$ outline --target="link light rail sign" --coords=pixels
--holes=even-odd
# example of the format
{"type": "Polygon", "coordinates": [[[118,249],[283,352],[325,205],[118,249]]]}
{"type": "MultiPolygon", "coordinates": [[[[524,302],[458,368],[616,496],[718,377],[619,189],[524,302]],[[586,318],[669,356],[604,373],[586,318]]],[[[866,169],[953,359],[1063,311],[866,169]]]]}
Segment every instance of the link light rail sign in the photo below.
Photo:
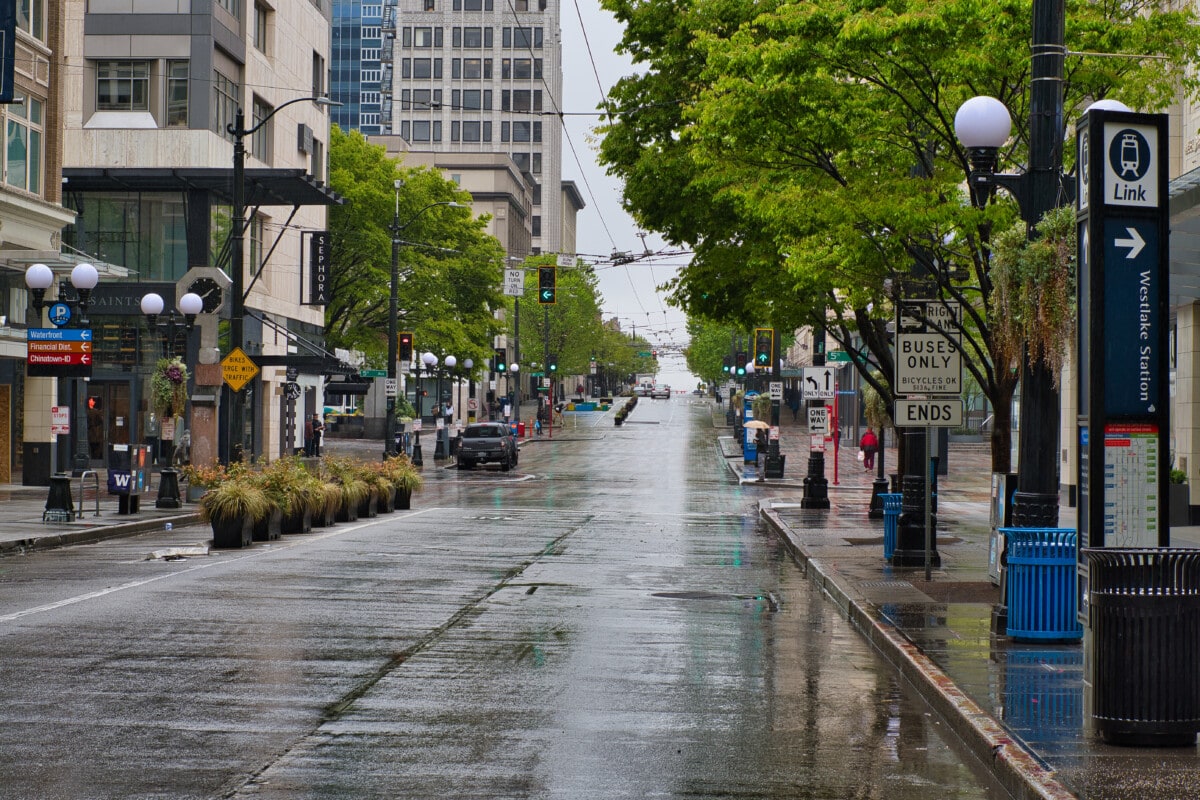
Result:
{"type": "MultiPolygon", "coordinates": [[[[1167,116],[1093,109],[1079,122],[1076,138],[1079,173],[1077,186],[1078,262],[1078,299],[1077,463],[1079,479],[1078,528],[1081,547],[1156,547],[1170,544],[1167,520],[1170,419],[1169,354],[1169,246],[1167,116]]],[[[1080,563],[1080,573],[1086,582],[1087,564],[1080,563]]]]}

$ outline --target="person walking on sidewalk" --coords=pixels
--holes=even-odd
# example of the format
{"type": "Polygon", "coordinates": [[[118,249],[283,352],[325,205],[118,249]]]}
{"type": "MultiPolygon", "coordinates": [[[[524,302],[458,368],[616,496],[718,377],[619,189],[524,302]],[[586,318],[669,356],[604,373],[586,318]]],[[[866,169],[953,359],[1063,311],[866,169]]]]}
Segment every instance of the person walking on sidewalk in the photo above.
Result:
{"type": "Polygon", "coordinates": [[[875,454],[878,449],[878,440],[872,430],[868,427],[861,438],[860,443],[860,448],[863,452],[863,461],[865,469],[869,471],[873,469],[874,465],[875,454]]]}

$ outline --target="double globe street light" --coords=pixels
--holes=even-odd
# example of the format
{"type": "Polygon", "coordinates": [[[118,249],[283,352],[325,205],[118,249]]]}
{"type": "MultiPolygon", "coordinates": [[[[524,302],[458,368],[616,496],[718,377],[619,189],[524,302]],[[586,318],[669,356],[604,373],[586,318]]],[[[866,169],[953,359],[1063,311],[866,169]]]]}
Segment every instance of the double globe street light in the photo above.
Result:
{"type": "MultiPolygon", "coordinates": [[[[70,283],[76,290],[78,300],[71,304],[61,297],[58,302],[69,308],[73,305],[78,309],[77,327],[85,327],[91,324],[86,315],[91,301],[91,293],[99,283],[99,272],[91,263],[80,263],[73,268],[70,275],[70,283]]],[[[84,382],[75,378],[75,441],[74,472],[80,474],[88,469],[90,458],[87,431],[87,415],[84,382]]],[[[32,305],[39,318],[45,303],[45,294],[53,284],[55,276],[53,270],[44,263],[34,263],[25,272],[25,282],[32,295],[32,305]]],[[[66,323],[64,318],[62,323],[52,320],[58,327],[66,323]]]]}

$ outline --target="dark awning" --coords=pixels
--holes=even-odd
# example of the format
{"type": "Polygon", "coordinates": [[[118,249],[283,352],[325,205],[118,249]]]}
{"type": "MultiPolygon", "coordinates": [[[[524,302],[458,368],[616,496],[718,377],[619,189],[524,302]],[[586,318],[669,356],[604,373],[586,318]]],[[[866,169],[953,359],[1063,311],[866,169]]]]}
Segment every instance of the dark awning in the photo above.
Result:
{"type": "MultiPolygon", "coordinates": [[[[63,168],[63,192],[165,192],[195,190],[208,191],[228,201],[232,200],[233,168],[225,168],[63,168]]],[[[283,169],[257,168],[245,170],[247,206],[307,206],[344,204],[342,197],[302,169],[283,169]]]]}

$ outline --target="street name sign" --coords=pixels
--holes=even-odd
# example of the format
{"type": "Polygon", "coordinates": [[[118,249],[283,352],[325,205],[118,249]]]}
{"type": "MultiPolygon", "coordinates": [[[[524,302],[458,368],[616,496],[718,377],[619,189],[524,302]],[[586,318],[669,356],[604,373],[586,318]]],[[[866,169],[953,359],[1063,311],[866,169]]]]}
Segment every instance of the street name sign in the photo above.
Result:
{"type": "Polygon", "coordinates": [[[916,399],[899,399],[895,400],[895,423],[897,427],[961,427],[963,421],[961,398],[916,399]]]}
{"type": "Polygon", "coordinates": [[[378,369],[362,369],[359,373],[362,378],[382,378],[386,377],[386,370],[378,369]]]}
{"type": "Polygon", "coordinates": [[[227,383],[234,392],[239,391],[258,374],[259,368],[240,347],[235,347],[221,362],[223,380],[227,383]]]}
{"type": "Polygon", "coordinates": [[[845,363],[850,363],[851,359],[851,356],[849,352],[845,350],[835,350],[826,352],[826,363],[836,363],[840,364],[845,363]]]}

